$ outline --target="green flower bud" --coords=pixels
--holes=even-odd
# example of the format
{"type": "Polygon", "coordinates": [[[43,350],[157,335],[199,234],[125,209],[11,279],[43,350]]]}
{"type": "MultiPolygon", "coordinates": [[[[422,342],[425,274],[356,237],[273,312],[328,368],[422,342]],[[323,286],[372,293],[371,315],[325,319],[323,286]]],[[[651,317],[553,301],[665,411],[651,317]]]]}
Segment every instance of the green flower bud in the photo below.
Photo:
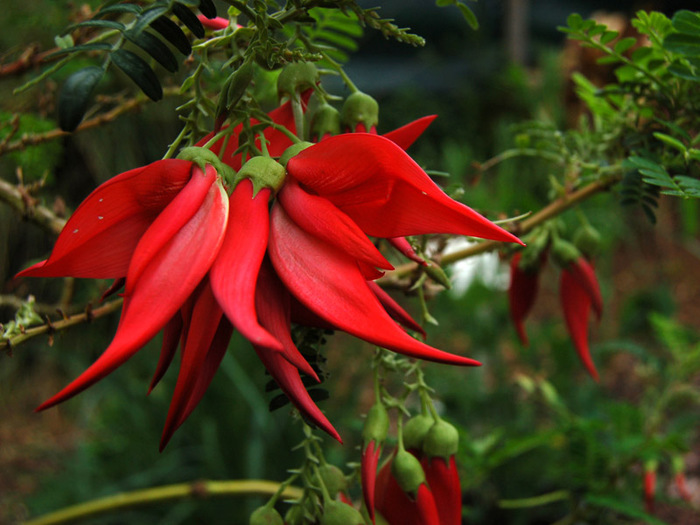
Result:
{"type": "Polygon", "coordinates": [[[285,167],[286,167],[288,161],[302,151],[307,148],[313,145],[312,143],[303,141],[292,145],[287,148],[279,159],[278,163],[285,167]]]}
{"type": "Polygon", "coordinates": [[[311,136],[317,139],[322,139],[326,134],[335,135],[340,134],[340,113],[332,106],[326,103],[324,103],[315,110],[311,119],[311,136]]]}
{"type": "Polygon", "coordinates": [[[391,470],[394,477],[403,491],[414,496],[416,495],[419,487],[426,482],[425,474],[419,460],[409,452],[405,450],[398,450],[392,462],[391,470]]]}
{"type": "Polygon", "coordinates": [[[253,183],[255,196],[262,188],[270,188],[275,193],[282,187],[286,174],[285,168],[280,164],[271,158],[262,156],[256,156],[248,160],[241,168],[236,175],[235,179],[237,183],[248,177],[253,183]]]}
{"type": "Polygon", "coordinates": [[[284,521],[285,525],[304,525],[304,508],[300,505],[293,505],[286,512],[284,517],[284,521]]]}
{"type": "Polygon", "coordinates": [[[341,121],[343,125],[354,132],[359,124],[363,124],[367,133],[378,124],[379,107],[377,101],[372,97],[364,93],[358,91],[350,95],[346,100],[342,108],[341,115],[341,121]]]}
{"type": "Polygon", "coordinates": [[[389,417],[386,409],[382,403],[375,403],[368,412],[362,434],[363,440],[365,447],[372,441],[379,443],[382,443],[386,438],[389,426],[389,417]]]}
{"type": "Polygon", "coordinates": [[[410,419],[403,425],[402,434],[405,448],[411,450],[422,450],[425,437],[430,429],[434,424],[434,420],[431,416],[420,414],[410,419]]]}
{"type": "Polygon", "coordinates": [[[450,290],[452,286],[449,278],[445,272],[438,264],[433,261],[429,261],[428,266],[424,267],[424,270],[432,280],[450,290]]]}
{"type": "MultiPolygon", "coordinates": [[[[335,497],[338,493],[347,489],[347,480],[341,469],[334,465],[326,464],[319,467],[318,470],[322,482],[331,497],[335,497]]],[[[314,474],[313,484],[319,484],[318,480],[314,474]]]]}
{"type": "Polygon", "coordinates": [[[596,229],[589,225],[584,225],[577,229],[574,235],[573,240],[575,245],[585,256],[590,257],[597,255],[600,249],[601,235],[596,229]]]}
{"type": "Polygon", "coordinates": [[[252,62],[247,61],[231,74],[225,82],[220,94],[216,112],[217,129],[221,127],[221,123],[226,119],[230,110],[236,106],[245,92],[253,78],[254,68],[252,62]]]}
{"type": "Polygon", "coordinates": [[[255,510],[251,515],[249,521],[249,525],[284,525],[284,522],[281,516],[273,507],[264,506],[255,510]]]}
{"type": "Polygon", "coordinates": [[[321,525],[364,525],[365,522],[363,517],[360,512],[353,507],[345,503],[336,500],[332,500],[325,503],[323,516],[321,520],[321,525]]]}
{"type": "Polygon", "coordinates": [[[582,257],[581,252],[571,243],[562,239],[555,239],[552,245],[551,254],[556,263],[562,268],[566,268],[582,257]]]}
{"type": "Polygon", "coordinates": [[[426,435],[423,445],[423,450],[428,457],[441,457],[447,461],[458,452],[459,436],[457,429],[449,423],[443,420],[440,420],[434,423],[426,435]]]}
{"type": "Polygon", "coordinates": [[[287,96],[297,101],[299,93],[315,86],[319,79],[319,74],[318,70],[314,64],[309,62],[295,62],[284,67],[279,76],[277,82],[278,95],[280,99],[285,96],[287,96]]]}

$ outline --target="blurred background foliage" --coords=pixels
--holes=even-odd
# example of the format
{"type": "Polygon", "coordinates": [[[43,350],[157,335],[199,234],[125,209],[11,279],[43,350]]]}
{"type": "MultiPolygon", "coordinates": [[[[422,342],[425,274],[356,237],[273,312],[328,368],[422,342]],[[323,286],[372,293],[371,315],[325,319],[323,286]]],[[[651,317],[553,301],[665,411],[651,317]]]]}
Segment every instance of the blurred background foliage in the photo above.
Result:
{"type": "MultiPolygon", "coordinates": [[[[592,351],[603,380],[597,385],[582,370],[562,322],[557,295],[558,273],[550,266],[543,271],[540,296],[528,325],[531,346],[521,349],[508,319],[506,261],[501,261],[496,280],[475,279],[465,293],[443,292],[430,301],[431,313],[441,324],[427,328],[431,345],[482,359],[484,366],[474,371],[428,364],[428,381],[437,389],[445,416],[461,430],[460,460],[468,523],[549,524],[574,511],[595,523],[697,523],[700,500],[700,447],[697,412],[700,314],[700,214],[697,201],[661,199],[655,226],[636,208],[621,207],[615,195],[603,194],[586,203],[586,215],[603,236],[604,250],[597,267],[605,301],[605,316],[593,333],[592,351]],[[643,462],[659,459],[657,519],[644,514],[642,494],[643,462]],[[694,507],[681,501],[671,482],[673,456],[683,457],[694,507]]],[[[287,408],[269,413],[264,370],[245,341],[235,340],[204,400],[161,455],[156,448],[175,380],[170,373],[147,399],[144,394],[159,351],[154,342],[118,371],[73,400],[37,416],[31,410],[85,368],[106,347],[117,325],[117,315],[57,334],[50,346],[45,336],[31,340],[0,360],[0,523],[10,523],[96,497],[144,487],[202,479],[283,479],[302,457],[290,447],[301,439],[300,424],[287,408]]],[[[346,69],[357,85],[380,100],[382,132],[429,113],[440,116],[410,152],[422,166],[452,174],[443,184],[462,183],[466,188],[465,202],[481,211],[515,214],[538,209],[549,198],[548,163],[535,159],[512,159],[482,175],[474,166],[514,145],[519,123],[536,119],[563,129],[575,125],[582,108],[570,97],[573,70],[592,78],[604,69],[586,62],[584,53],[555,30],[574,11],[588,18],[595,10],[613,8],[624,25],[637,8],[659,9],[670,15],[690,2],[511,1],[484,1],[474,5],[482,29],[473,32],[456,11],[441,10],[422,0],[383,2],[383,12],[427,39],[426,48],[402,46],[369,31],[346,69]]],[[[68,214],[97,184],[120,172],[160,158],[179,131],[174,100],[166,99],[92,130],[0,157],[0,178],[15,183],[19,167],[26,183],[47,177],[41,198],[58,213],[68,214]]],[[[358,460],[360,416],[372,404],[371,347],[337,334],[326,344],[329,398],[320,405],[345,438],[344,446],[325,440],[328,459],[339,466],[358,460]]],[[[76,9],[98,6],[99,2],[27,0],[4,4],[0,35],[1,63],[12,62],[29,46],[49,49],[76,9]]],[[[27,263],[46,256],[54,240],[0,204],[0,278],[2,293],[25,297],[31,293],[50,305],[60,301],[61,283],[51,280],[15,281],[11,277],[27,263]]],[[[87,523],[243,523],[262,499],[185,500],[102,517],[87,523]]],[[[0,78],[0,141],[15,113],[21,133],[54,129],[56,87],[78,64],[72,64],[39,88],[14,97],[11,90],[37,72],[0,78]]],[[[73,304],[93,302],[109,283],[75,282],[73,304]]],[[[0,322],[14,318],[14,308],[0,303],[0,322]]],[[[416,314],[419,307],[401,299],[416,314]]]]}

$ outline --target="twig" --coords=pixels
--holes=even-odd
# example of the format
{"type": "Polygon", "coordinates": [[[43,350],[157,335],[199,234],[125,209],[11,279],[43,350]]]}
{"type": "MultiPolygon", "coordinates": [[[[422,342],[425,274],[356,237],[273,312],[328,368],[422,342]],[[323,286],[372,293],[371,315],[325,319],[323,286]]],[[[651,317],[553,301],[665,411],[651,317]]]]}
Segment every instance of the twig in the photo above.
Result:
{"type": "MultiPolygon", "coordinates": [[[[280,483],[264,480],[239,480],[219,481],[201,480],[192,482],[150,488],[112,495],[62,509],[33,520],[28,521],[23,525],[58,525],[86,519],[109,512],[132,507],[149,504],[189,498],[203,499],[213,497],[249,495],[273,495],[277,493],[280,483]]],[[[286,487],[282,493],[283,498],[298,499],[302,496],[302,490],[296,487],[286,487]]]]}
{"type": "MultiPolygon", "coordinates": [[[[613,175],[593,182],[582,188],[557,199],[539,211],[520,222],[513,225],[509,230],[516,235],[522,235],[529,232],[537,226],[559,215],[576,204],[610,188],[621,179],[620,175],[613,175]]],[[[453,263],[463,259],[498,249],[504,243],[496,241],[487,240],[441,257],[439,262],[444,265],[453,263]]],[[[411,274],[419,266],[415,263],[407,263],[387,272],[377,283],[386,284],[411,274]]]]}
{"type": "Polygon", "coordinates": [[[4,340],[0,339],[0,350],[11,349],[17,345],[29,339],[42,334],[53,334],[55,331],[62,330],[81,323],[88,322],[111,313],[121,307],[123,300],[120,298],[93,309],[89,305],[84,312],[64,317],[58,321],[52,321],[48,320],[46,324],[27,329],[22,333],[4,340]]]}
{"type": "Polygon", "coordinates": [[[7,203],[25,217],[51,232],[58,234],[62,229],[65,224],[65,220],[56,216],[51,210],[43,206],[37,204],[31,199],[27,199],[26,192],[23,192],[23,187],[17,187],[0,179],[0,200],[7,203]]]}
{"type": "MultiPolygon", "coordinates": [[[[135,109],[149,101],[143,94],[122,103],[118,106],[106,112],[84,121],[79,125],[73,133],[75,133],[96,127],[114,120],[123,114],[135,109]]],[[[18,150],[62,137],[70,133],[57,128],[42,133],[28,134],[17,140],[4,145],[0,145],[0,156],[18,150]]],[[[164,96],[171,96],[179,94],[179,87],[164,88],[164,96]]]]}

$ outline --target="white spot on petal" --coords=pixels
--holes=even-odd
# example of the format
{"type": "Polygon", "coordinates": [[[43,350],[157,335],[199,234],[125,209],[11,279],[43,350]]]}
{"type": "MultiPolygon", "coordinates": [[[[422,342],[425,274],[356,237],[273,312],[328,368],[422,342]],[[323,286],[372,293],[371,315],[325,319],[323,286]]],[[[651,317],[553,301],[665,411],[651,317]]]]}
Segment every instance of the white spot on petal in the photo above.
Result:
{"type": "Polygon", "coordinates": [[[98,202],[103,202],[103,198],[100,198],[98,202]]]}
{"type": "Polygon", "coordinates": [[[101,220],[105,217],[102,216],[98,216],[98,220],[101,220]]]}
{"type": "Polygon", "coordinates": [[[78,233],[79,229],[76,229],[72,232],[73,234],[78,233]]]}

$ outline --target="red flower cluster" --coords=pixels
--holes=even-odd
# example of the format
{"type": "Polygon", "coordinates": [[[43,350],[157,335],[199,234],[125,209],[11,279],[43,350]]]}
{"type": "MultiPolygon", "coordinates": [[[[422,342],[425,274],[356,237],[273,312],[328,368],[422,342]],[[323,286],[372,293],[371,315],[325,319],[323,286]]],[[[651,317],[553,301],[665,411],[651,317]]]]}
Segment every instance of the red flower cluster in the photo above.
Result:
{"type": "Polygon", "coordinates": [[[401,328],[419,329],[417,323],[371,281],[392,267],[367,236],[390,239],[429,233],[449,233],[520,242],[514,237],[469,208],[449,198],[404,151],[432,120],[419,120],[384,137],[373,134],[357,133],[332,136],[291,156],[285,167],[273,161],[292,144],[280,125],[295,133],[294,118],[289,102],[268,115],[278,125],[264,130],[269,157],[254,157],[245,163],[238,150],[239,127],[196,160],[166,159],[116,176],[91,193],[67,222],[49,258],[21,272],[19,276],[109,278],[124,284],[124,303],[117,332],[109,347],[84,373],[37,409],[43,410],[76,395],[123,364],[160,331],[164,331],[161,355],[151,386],[155,386],[172,361],[178,345],[182,351],[180,370],[161,442],[161,449],[197,405],[220,363],[234,328],[249,340],[266,368],[299,410],[338,440],[338,433],[310,398],[302,383],[300,372],[317,377],[291,340],[290,322],[342,330],[376,345],[416,358],[460,365],[479,365],[472,359],[443,352],[418,341],[401,328]],[[231,168],[237,172],[231,181],[223,177],[231,168]]]}
{"type": "MultiPolygon", "coordinates": [[[[567,328],[580,359],[591,376],[597,381],[599,376],[591,357],[588,339],[588,329],[591,310],[600,318],[602,313],[602,297],[592,262],[586,258],[571,244],[558,240],[555,246],[555,255],[561,267],[559,291],[561,305],[567,328]]],[[[528,345],[528,338],[524,326],[524,322],[533,306],[538,292],[540,271],[545,261],[544,250],[534,258],[523,259],[523,252],[518,252],[511,258],[510,267],[509,307],[511,318],[523,347],[528,345]]]]}

